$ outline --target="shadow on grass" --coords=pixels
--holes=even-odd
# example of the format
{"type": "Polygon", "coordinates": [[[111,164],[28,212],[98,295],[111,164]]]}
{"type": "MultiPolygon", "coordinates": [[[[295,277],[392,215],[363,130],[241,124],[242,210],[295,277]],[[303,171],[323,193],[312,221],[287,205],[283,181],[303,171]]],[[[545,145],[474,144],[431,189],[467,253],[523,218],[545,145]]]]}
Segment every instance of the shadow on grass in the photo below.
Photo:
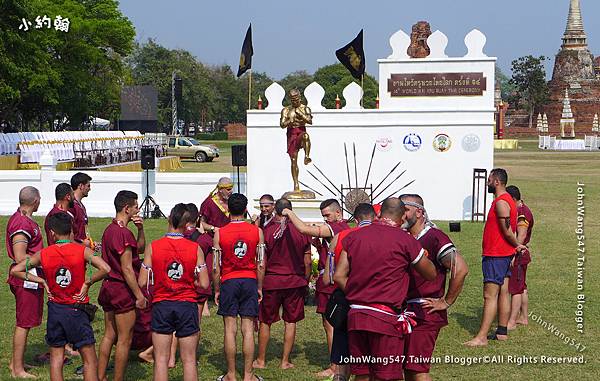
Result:
{"type": "MultiPolygon", "coordinates": [[[[473,336],[478,333],[480,326],[481,322],[481,318],[483,306],[479,307],[470,307],[469,309],[470,313],[468,315],[460,312],[456,312],[452,313],[451,318],[457,321],[457,322],[461,327],[469,332],[473,336]]],[[[483,303],[483,301],[480,302],[483,303]]]]}
{"type": "MultiPolygon", "coordinates": [[[[283,342],[279,339],[271,337],[267,346],[266,361],[267,367],[269,367],[269,362],[273,361],[274,363],[270,367],[277,366],[278,368],[283,351],[283,342]]],[[[222,369],[224,374],[227,369],[227,365],[224,352],[222,351],[216,353],[208,354],[207,361],[209,363],[217,369],[222,369]]],[[[236,370],[238,373],[244,369],[244,360],[241,346],[238,341],[236,357],[236,370]]],[[[296,355],[301,352],[297,344],[295,345],[292,352],[292,363],[294,355],[296,355]]],[[[258,356],[258,350],[257,339],[256,341],[254,359],[258,356]]],[[[238,332],[238,337],[240,336],[240,332],[238,332]]]]}
{"type": "Polygon", "coordinates": [[[310,365],[318,366],[324,369],[329,367],[329,358],[327,346],[326,342],[320,341],[305,341],[302,345],[298,347],[297,351],[303,353],[307,360],[310,365]]]}

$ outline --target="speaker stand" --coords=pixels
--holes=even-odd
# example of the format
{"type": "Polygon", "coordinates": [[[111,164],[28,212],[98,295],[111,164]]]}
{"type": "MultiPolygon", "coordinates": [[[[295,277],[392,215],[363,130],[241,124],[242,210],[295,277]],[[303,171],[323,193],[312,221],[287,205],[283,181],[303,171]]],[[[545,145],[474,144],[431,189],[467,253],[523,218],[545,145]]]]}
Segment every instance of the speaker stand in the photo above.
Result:
{"type": "Polygon", "coordinates": [[[240,166],[236,166],[237,176],[237,190],[241,195],[240,180],[240,166]]]}
{"type": "Polygon", "coordinates": [[[140,204],[140,209],[142,212],[142,216],[144,219],[155,218],[167,218],[161,210],[159,206],[153,198],[149,193],[149,171],[150,170],[146,169],[145,178],[146,176],[146,195],[141,205],[140,204]]]}

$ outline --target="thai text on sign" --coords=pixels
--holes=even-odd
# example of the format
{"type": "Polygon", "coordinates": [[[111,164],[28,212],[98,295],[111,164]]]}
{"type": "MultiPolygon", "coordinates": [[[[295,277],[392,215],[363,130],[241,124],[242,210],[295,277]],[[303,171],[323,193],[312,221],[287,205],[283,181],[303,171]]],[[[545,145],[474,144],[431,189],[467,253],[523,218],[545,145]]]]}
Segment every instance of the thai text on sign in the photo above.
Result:
{"type": "Polygon", "coordinates": [[[388,79],[388,90],[392,97],[423,96],[481,96],[486,89],[486,79],[482,73],[422,73],[420,74],[392,74],[390,79],[388,79]]]}

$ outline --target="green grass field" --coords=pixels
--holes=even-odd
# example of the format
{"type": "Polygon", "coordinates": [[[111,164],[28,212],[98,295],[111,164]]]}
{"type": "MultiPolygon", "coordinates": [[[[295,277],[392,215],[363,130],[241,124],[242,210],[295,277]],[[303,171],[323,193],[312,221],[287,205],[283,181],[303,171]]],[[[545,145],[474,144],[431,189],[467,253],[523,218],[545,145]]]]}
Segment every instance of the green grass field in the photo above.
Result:
{"type": "MultiPolygon", "coordinates": [[[[496,152],[495,165],[509,170],[509,183],[520,186],[525,202],[532,208],[536,223],[531,245],[533,261],[528,270],[528,282],[530,298],[530,312],[556,327],[561,332],[587,348],[582,352],[566,343],[531,318],[529,326],[519,328],[511,334],[509,342],[492,342],[484,349],[467,348],[461,345],[475,334],[479,326],[482,303],[482,283],[480,252],[483,223],[462,223],[462,232],[450,234],[471,268],[463,293],[449,313],[450,325],[441,331],[434,356],[440,357],[443,363],[432,366],[433,379],[480,380],[494,380],[503,377],[512,380],[597,380],[600,376],[600,352],[598,318],[600,314],[599,265],[597,260],[600,232],[600,223],[597,217],[600,211],[600,155],[587,153],[538,152],[536,148],[537,142],[524,141],[520,150],[496,152]],[[575,319],[577,299],[577,241],[576,236],[577,182],[585,183],[585,246],[586,252],[585,277],[585,332],[578,334],[575,319]],[[509,356],[521,358],[532,356],[540,361],[542,356],[576,356],[583,355],[586,363],[582,365],[548,364],[509,364],[509,356]],[[445,363],[445,355],[464,360],[504,355],[504,363],[466,365],[445,363]]],[[[258,372],[267,380],[315,380],[314,374],[327,365],[328,361],[320,317],[314,313],[314,307],[306,307],[306,320],[299,323],[296,344],[292,355],[296,368],[284,372],[278,369],[278,357],[282,350],[282,323],[274,324],[268,355],[268,369],[258,372]]],[[[222,350],[222,322],[211,306],[212,316],[202,320],[203,335],[199,353],[201,379],[214,379],[226,369],[222,350]]],[[[8,286],[4,285],[0,290],[3,307],[0,311],[0,380],[9,379],[8,365],[14,321],[14,302],[8,286]]],[[[138,363],[132,355],[127,375],[127,380],[150,380],[152,372],[151,366],[138,363]]],[[[43,343],[44,327],[32,330],[26,359],[31,362],[34,354],[45,351],[43,343]]],[[[146,223],[147,238],[158,238],[165,231],[165,222],[153,220],[146,223]]],[[[98,239],[110,219],[92,219],[90,225],[93,236],[98,239]]],[[[38,367],[32,371],[43,379],[48,379],[48,367],[38,367]]],[[[0,267],[4,279],[9,263],[7,256],[3,254],[0,261],[0,267]]],[[[94,323],[96,339],[101,339],[103,323],[101,318],[94,323]]],[[[171,380],[179,380],[183,377],[180,363],[171,373],[171,380]]],[[[76,364],[65,368],[66,379],[77,379],[73,374],[76,364]]],[[[5,232],[7,217],[1,217],[0,229],[5,232]]],[[[94,300],[99,288],[96,284],[91,292],[94,300]]],[[[447,223],[439,223],[442,229],[447,230],[447,223]]],[[[5,254],[3,239],[0,249],[5,254]]],[[[242,367],[238,355],[238,369],[242,367]]]]}
{"type": "MultiPolygon", "coordinates": [[[[214,144],[220,149],[220,157],[215,159],[213,162],[199,163],[192,159],[180,159],[184,167],[179,169],[175,172],[192,172],[225,173],[232,173],[235,169],[231,164],[231,146],[238,144],[245,144],[245,141],[235,141],[201,141],[205,144],[214,144]]],[[[245,172],[246,168],[244,167],[240,167],[240,172],[245,172]]]]}

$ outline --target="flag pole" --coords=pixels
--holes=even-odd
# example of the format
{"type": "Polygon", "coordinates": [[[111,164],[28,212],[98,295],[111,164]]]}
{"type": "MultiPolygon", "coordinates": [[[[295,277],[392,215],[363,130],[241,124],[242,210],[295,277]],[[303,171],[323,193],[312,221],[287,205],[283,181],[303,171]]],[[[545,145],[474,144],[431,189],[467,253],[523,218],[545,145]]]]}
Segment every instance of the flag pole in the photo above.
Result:
{"type": "Polygon", "coordinates": [[[252,81],[252,70],[250,67],[249,72],[249,77],[248,75],[249,80],[249,84],[248,101],[248,105],[249,103],[248,109],[252,109],[251,105],[251,101],[252,81]]]}
{"type": "Polygon", "coordinates": [[[363,73],[361,76],[361,88],[362,92],[361,99],[361,107],[364,107],[364,75],[363,73]]]}

